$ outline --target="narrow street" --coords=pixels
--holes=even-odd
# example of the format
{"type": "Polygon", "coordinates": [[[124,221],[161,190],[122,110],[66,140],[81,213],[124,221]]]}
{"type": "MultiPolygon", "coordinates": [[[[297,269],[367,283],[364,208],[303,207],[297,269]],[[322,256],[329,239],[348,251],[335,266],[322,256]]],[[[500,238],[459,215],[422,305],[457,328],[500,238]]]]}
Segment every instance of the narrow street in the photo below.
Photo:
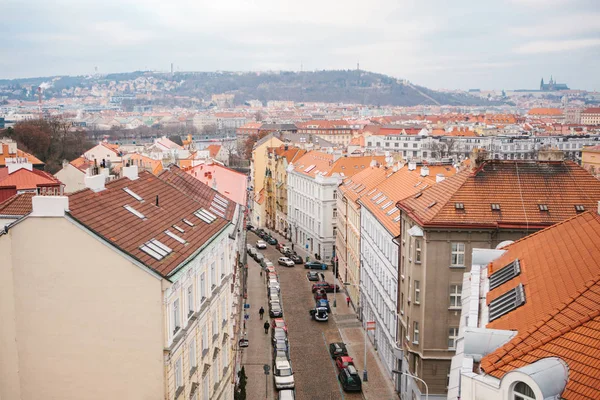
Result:
{"type": "MultiPolygon", "coordinates": [[[[364,341],[363,330],[353,309],[345,304],[346,293],[337,293],[337,307],[333,309],[328,322],[317,322],[310,319],[309,310],[315,306],[311,290],[312,282],[307,281],[306,274],[307,270],[301,264],[291,268],[277,265],[277,259],[282,255],[272,246],[268,245],[267,249],[260,251],[274,263],[280,280],[284,317],[287,325],[291,360],[295,378],[296,398],[301,400],[334,399],[370,399],[385,400],[398,399],[391,381],[382,374],[383,369],[369,341],[367,349],[368,382],[363,382],[363,393],[347,393],[342,390],[337,377],[338,372],[328,350],[328,343],[341,341],[345,342],[358,370],[362,374],[364,362],[364,341]]],[[[265,335],[262,326],[264,322],[258,319],[258,309],[262,306],[266,309],[265,320],[268,315],[268,306],[264,281],[261,282],[260,267],[252,258],[248,258],[248,301],[251,305],[250,318],[247,323],[250,346],[246,351],[244,361],[258,364],[262,362],[271,364],[271,346],[269,341],[270,335],[265,335]]],[[[247,365],[246,371],[249,378],[247,392],[250,399],[265,398],[265,379],[262,365],[247,365]]],[[[248,231],[248,243],[254,246],[259,237],[248,231]]],[[[333,272],[329,269],[324,272],[326,281],[333,283],[333,272]]],[[[269,375],[269,383],[268,396],[275,395],[271,375],[269,375]]],[[[334,293],[327,294],[333,308],[334,293]]],[[[296,249],[300,256],[306,257],[306,252],[296,249]]],[[[274,234],[277,239],[282,240],[281,236],[274,234]]]]}

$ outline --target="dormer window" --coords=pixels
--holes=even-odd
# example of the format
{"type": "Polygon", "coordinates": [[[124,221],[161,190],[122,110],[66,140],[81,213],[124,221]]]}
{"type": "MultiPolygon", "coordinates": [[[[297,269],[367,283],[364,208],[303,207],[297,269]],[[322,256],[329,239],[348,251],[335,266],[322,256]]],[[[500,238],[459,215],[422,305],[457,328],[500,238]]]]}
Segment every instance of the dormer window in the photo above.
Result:
{"type": "Polygon", "coordinates": [[[575,206],[574,205],[576,212],[581,213],[579,212],[584,212],[585,210],[585,206],[583,205],[576,205],[575,206]]]}
{"type": "Polygon", "coordinates": [[[464,203],[455,203],[455,209],[458,210],[464,210],[464,203]]]}
{"type": "Polygon", "coordinates": [[[489,322],[493,321],[521,306],[525,303],[525,294],[523,285],[519,283],[519,285],[491,301],[489,305],[489,322]]]}
{"type": "Polygon", "coordinates": [[[545,204],[539,204],[538,207],[539,205],[539,210],[545,212],[549,211],[548,210],[548,206],[545,204]]]}
{"type": "Polygon", "coordinates": [[[493,203],[491,205],[491,210],[494,211],[499,211],[501,210],[500,205],[501,204],[493,203]]]}

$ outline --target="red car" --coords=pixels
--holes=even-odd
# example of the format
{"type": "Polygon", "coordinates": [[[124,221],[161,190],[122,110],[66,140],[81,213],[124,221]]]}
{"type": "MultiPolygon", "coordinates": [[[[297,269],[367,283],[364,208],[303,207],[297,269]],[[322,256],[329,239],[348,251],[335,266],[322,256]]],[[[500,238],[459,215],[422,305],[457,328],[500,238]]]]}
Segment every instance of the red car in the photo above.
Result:
{"type": "Polygon", "coordinates": [[[271,326],[273,329],[276,328],[282,328],[287,334],[287,326],[283,318],[276,318],[271,321],[271,326]]]}
{"type": "Polygon", "coordinates": [[[315,301],[317,301],[321,299],[327,299],[327,295],[324,289],[319,289],[314,293],[314,297],[315,301]]]}
{"type": "Polygon", "coordinates": [[[353,358],[349,356],[342,356],[336,358],[336,364],[337,368],[341,371],[343,368],[347,368],[350,365],[354,365],[353,360],[353,358]]]}
{"type": "Polygon", "coordinates": [[[334,287],[336,291],[339,291],[339,287],[338,285],[334,285],[324,281],[313,284],[312,291],[314,294],[317,290],[322,289],[326,291],[324,292],[334,292],[334,287]]]}

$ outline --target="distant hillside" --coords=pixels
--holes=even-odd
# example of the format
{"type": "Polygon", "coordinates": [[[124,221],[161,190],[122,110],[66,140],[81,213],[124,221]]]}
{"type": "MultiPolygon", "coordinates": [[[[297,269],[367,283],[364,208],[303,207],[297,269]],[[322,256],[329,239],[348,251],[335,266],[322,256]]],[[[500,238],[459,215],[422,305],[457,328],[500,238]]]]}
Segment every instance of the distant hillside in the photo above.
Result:
{"type": "MultiPolygon", "coordinates": [[[[354,103],[376,105],[412,106],[417,105],[487,105],[498,104],[473,96],[438,92],[381,74],[352,70],[332,70],[309,72],[253,72],[245,73],[223,72],[178,72],[172,76],[166,73],[140,72],[110,74],[99,77],[68,77],[54,78],[53,88],[47,89],[47,96],[65,87],[89,87],[95,83],[119,82],[137,79],[150,76],[163,81],[174,81],[179,83],[176,89],[168,91],[171,94],[184,95],[207,99],[213,94],[224,93],[235,94],[235,103],[241,104],[248,100],[257,99],[264,102],[270,100],[289,100],[297,102],[309,102],[354,103]]],[[[37,85],[53,79],[53,77],[12,80],[0,80],[0,93],[2,87],[14,89],[20,85],[37,85]]]]}

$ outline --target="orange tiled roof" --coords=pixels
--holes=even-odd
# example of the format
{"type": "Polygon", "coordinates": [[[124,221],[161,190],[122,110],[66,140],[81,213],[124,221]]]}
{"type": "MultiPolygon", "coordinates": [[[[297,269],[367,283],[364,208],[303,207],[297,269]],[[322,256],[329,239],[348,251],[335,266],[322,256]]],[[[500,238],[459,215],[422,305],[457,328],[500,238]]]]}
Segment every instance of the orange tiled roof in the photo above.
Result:
{"type": "Polygon", "coordinates": [[[584,114],[596,114],[600,113],[600,107],[591,107],[593,108],[588,108],[582,111],[581,113],[584,114]]]}
{"type": "Polygon", "coordinates": [[[341,194],[351,201],[355,202],[370,191],[374,187],[386,179],[386,176],[392,173],[392,169],[387,169],[383,167],[376,166],[374,167],[369,167],[345,179],[338,189],[341,194]]]}
{"type": "Polygon", "coordinates": [[[488,267],[489,275],[518,258],[521,269],[520,274],[488,293],[487,303],[522,282],[525,293],[525,303],[521,306],[488,324],[487,328],[516,330],[520,332],[511,341],[482,359],[481,366],[485,372],[500,379],[508,372],[547,357],[555,356],[564,360],[569,366],[569,378],[562,399],[598,399],[600,395],[600,218],[595,211],[589,211],[524,238],[506,247],[506,252],[488,267]]]}
{"type": "Polygon", "coordinates": [[[213,144],[206,147],[207,148],[205,149],[209,151],[209,154],[211,158],[215,158],[219,152],[221,148],[221,145],[217,145],[213,144]]]}
{"type": "Polygon", "coordinates": [[[22,168],[9,174],[8,172],[8,168],[0,168],[0,187],[5,187],[14,186],[18,190],[28,190],[35,189],[39,186],[58,186],[62,183],[52,175],[46,172],[34,169],[30,170],[22,168]]]}
{"type": "Polygon", "coordinates": [[[321,119],[317,120],[313,120],[304,122],[300,122],[295,125],[300,129],[348,129],[348,125],[350,125],[348,121],[340,120],[334,120],[321,119]],[[314,126],[316,128],[310,128],[314,126]]]}
{"type": "Polygon", "coordinates": [[[543,116],[559,116],[563,114],[561,110],[557,108],[533,108],[528,111],[528,115],[543,116]]]}
{"type": "Polygon", "coordinates": [[[572,162],[518,161],[492,160],[486,162],[475,171],[467,169],[426,190],[417,198],[409,197],[398,202],[399,206],[422,225],[431,226],[464,226],[494,228],[538,229],[564,220],[577,214],[574,205],[582,205],[587,209],[595,209],[597,200],[600,199],[600,182],[580,166],[572,162]],[[491,211],[491,203],[500,205],[501,211],[491,211]],[[455,203],[462,203],[465,210],[456,210],[455,203]],[[548,211],[540,211],[539,204],[548,206],[548,211]]]}
{"type": "Polygon", "coordinates": [[[19,216],[29,214],[32,210],[32,202],[31,198],[37,194],[29,191],[24,193],[17,194],[0,203],[0,215],[4,215],[19,216]]]}
{"type": "Polygon", "coordinates": [[[324,173],[329,171],[333,163],[333,156],[330,154],[324,153],[317,151],[310,151],[297,160],[294,164],[294,169],[298,172],[312,177],[316,176],[316,173],[319,172],[324,173]],[[310,166],[315,166],[308,172],[306,172],[310,166]]]}
{"type": "MultiPolygon", "coordinates": [[[[141,168],[148,169],[155,175],[157,175],[163,170],[162,161],[153,159],[144,155],[135,153],[130,156],[129,160],[133,162],[133,164],[138,166],[138,168],[143,169],[141,168]]],[[[127,161],[122,161],[125,163],[127,161]]]]}
{"type": "Polygon", "coordinates": [[[70,164],[81,171],[86,172],[92,165],[93,167],[93,162],[92,162],[84,157],[78,157],[70,162],[70,164]]]}
{"type": "Polygon", "coordinates": [[[288,148],[286,151],[285,146],[281,146],[275,149],[275,154],[280,157],[286,157],[288,164],[294,162],[294,160],[298,159],[308,152],[306,150],[291,146],[288,146],[288,148]]]}
{"type": "Polygon", "coordinates": [[[582,149],[582,153],[583,151],[588,152],[600,152],[600,145],[595,145],[597,146],[583,147],[582,149]]]}
{"type": "Polygon", "coordinates": [[[323,175],[327,176],[331,176],[336,173],[343,177],[350,177],[370,166],[370,164],[374,161],[380,164],[385,163],[385,156],[361,156],[357,157],[341,157],[334,162],[330,170],[323,175]]]}
{"type": "Polygon", "coordinates": [[[2,150],[0,156],[0,168],[6,165],[5,158],[13,158],[17,157],[22,158],[27,158],[28,162],[34,165],[44,165],[44,163],[36,157],[30,154],[18,149],[16,153],[9,154],[9,148],[8,144],[0,143],[2,150]]]}

